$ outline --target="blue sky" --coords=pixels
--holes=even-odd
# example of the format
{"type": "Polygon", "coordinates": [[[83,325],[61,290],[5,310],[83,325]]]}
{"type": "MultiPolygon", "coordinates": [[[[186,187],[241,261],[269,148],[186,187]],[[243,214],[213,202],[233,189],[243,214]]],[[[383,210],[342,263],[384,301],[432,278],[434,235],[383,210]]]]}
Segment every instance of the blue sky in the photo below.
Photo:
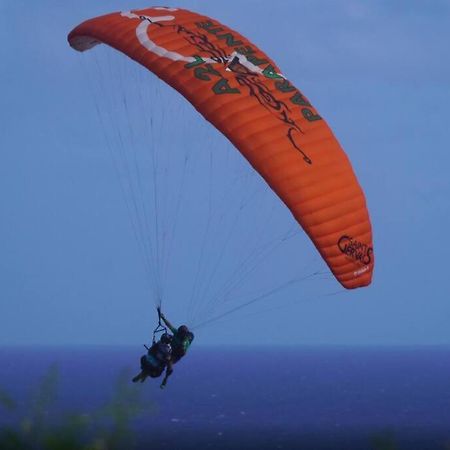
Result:
{"type": "MultiPolygon", "coordinates": [[[[264,1],[217,2],[181,1],[176,5],[204,13],[242,32],[276,61],[286,76],[302,90],[329,123],[350,158],[367,198],[374,231],[376,265],[373,284],[369,288],[345,293],[330,277],[283,290],[239,313],[197,331],[198,344],[247,343],[304,345],[450,345],[450,291],[446,258],[448,247],[446,233],[450,226],[449,126],[450,78],[447,44],[450,40],[450,6],[449,2],[264,1]]],[[[109,1],[95,2],[84,0],[69,4],[48,0],[35,3],[4,0],[0,6],[0,89],[0,345],[71,344],[139,344],[147,339],[155,319],[143,268],[120,187],[104,141],[113,124],[101,130],[87,79],[91,68],[95,83],[95,58],[75,53],[67,44],[66,34],[81,21],[107,12],[150,6],[142,2],[109,1]]],[[[197,192],[201,201],[186,203],[182,215],[184,225],[176,238],[184,243],[174,257],[179,276],[171,275],[172,293],[164,306],[176,323],[186,320],[186,288],[194,272],[184,269],[199,251],[198,241],[188,233],[196,227],[197,214],[207,211],[208,196],[202,196],[209,179],[197,177],[208,158],[190,168],[189,193],[197,192]]],[[[201,138],[192,145],[202,148],[202,139],[226,152],[234,150],[203,122],[182,98],[162,89],[169,110],[181,129],[167,140],[175,148],[185,132],[201,138]]],[[[259,279],[267,281],[266,290],[290,280],[270,281],[280,276],[280,267],[306,264],[307,270],[315,270],[317,259],[314,248],[299,234],[290,248],[282,248],[249,282],[249,288],[256,288],[259,279]]],[[[265,238],[291,227],[291,219],[266,191],[257,198],[277,213],[274,226],[265,231],[265,238]]],[[[244,247],[247,229],[257,223],[251,211],[233,238],[234,248],[244,247]]],[[[218,160],[214,173],[217,193],[228,176],[218,160]]],[[[229,169],[249,176],[240,159],[232,156],[229,169]]],[[[171,132],[161,121],[161,133],[154,139],[161,147],[165,141],[162,132],[171,132]]],[[[225,264],[232,268],[233,252],[225,254],[225,264]]],[[[224,229],[217,232],[219,241],[228,232],[224,229]]],[[[249,185],[259,187],[257,178],[252,178],[249,185]]]]}

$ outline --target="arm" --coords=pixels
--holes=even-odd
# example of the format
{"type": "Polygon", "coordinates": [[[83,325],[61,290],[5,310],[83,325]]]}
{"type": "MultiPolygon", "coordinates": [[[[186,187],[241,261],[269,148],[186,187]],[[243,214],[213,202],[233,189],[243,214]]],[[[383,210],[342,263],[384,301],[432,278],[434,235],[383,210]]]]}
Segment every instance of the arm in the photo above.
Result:
{"type": "Polygon", "coordinates": [[[177,332],[177,329],[168,321],[163,313],[159,311],[160,317],[173,334],[177,332]]]}

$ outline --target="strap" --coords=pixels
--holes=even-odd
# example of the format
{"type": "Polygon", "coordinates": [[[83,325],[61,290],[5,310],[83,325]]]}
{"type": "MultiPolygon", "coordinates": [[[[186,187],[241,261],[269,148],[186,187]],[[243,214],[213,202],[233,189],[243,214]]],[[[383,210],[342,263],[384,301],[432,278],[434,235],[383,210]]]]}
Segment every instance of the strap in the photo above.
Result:
{"type": "Polygon", "coordinates": [[[156,328],[155,328],[153,332],[153,336],[152,340],[153,344],[157,341],[157,337],[160,333],[161,334],[167,333],[167,329],[165,325],[161,322],[161,313],[159,308],[157,308],[158,314],[158,324],[156,328]]]}

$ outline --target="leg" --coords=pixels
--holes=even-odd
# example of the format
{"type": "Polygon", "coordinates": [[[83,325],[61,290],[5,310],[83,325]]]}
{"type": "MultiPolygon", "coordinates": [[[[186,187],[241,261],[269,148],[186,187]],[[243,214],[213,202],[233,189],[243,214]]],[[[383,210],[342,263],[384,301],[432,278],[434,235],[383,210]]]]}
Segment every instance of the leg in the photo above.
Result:
{"type": "Polygon", "coordinates": [[[173,373],[172,364],[172,363],[170,360],[167,364],[166,373],[164,378],[160,386],[162,390],[165,387],[169,376],[173,373]]]}
{"type": "Polygon", "coordinates": [[[141,382],[145,380],[146,376],[144,373],[144,371],[142,371],[132,379],[132,382],[135,383],[141,380],[141,382]]]}
{"type": "Polygon", "coordinates": [[[145,374],[144,372],[143,375],[141,377],[141,383],[142,383],[146,380],[147,376],[146,372],[145,374]]]}

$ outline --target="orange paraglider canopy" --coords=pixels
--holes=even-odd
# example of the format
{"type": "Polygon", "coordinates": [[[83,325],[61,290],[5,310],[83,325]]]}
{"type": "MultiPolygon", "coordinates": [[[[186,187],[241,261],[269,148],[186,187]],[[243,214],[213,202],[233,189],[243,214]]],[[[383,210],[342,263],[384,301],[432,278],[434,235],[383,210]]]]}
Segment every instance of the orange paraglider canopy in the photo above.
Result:
{"type": "Polygon", "coordinates": [[[303,94],[285,78],[275,63],[245,37],[212,19],[183,9],[157,7],[140,10],[114,13],[89,20],[76,27],[68,36],[69,43],[75,50],[84,51],[100,43],[107,44],[140,63],[182,94],[202,115],[227,137],[261,175],[286,205],[311,239],[337,279],[347,289],[370,285],[374,264],[371,226],[364,195],[348,159],[329,127],[303,94]]]}

